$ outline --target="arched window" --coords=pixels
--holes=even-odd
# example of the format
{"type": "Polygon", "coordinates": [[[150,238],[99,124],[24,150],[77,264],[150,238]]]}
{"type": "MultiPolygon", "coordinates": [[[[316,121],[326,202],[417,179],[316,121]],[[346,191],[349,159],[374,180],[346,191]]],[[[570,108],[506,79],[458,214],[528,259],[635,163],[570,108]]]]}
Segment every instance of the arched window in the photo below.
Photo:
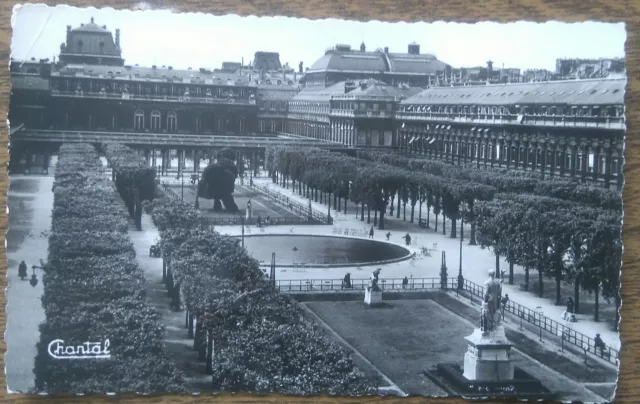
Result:
{"type": "Polygon", "coordinates": [[[144,120],[144,112],[141,110],[136,110],[134,116],[134,129],[145,129],[144,120]]]}
{"type": "Polygon", "coordinates": [[[177,115],[174,111],[170,111],[167,115],[167,130],[173,132],[177,131],[177,115]]]}
{"type": "Polygon", "coordinates": [[[154,130],[160,130],[161,128],[161,114],[158,110],[154,110],[151,114],[151,129],[154,130]]]}

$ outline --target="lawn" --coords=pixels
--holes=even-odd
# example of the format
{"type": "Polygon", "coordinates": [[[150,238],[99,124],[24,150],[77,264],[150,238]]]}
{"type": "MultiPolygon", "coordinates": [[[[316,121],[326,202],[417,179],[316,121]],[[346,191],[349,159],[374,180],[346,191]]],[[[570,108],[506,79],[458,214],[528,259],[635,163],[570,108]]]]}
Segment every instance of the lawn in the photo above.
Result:
{"type": "MultiPolygon", "coordinates": [[[[431,299],[387,301],[381,308],[370,308],[359,301],[327,302],[309,302],[305,304],[321,318],[343,338],[370,361],[406,393],[414,395],[446,395],[446,393],[424,376],[423,371],[434,368],[438,363],[456,363],[462,365],[467,344],[463,337],[471,334],[474,327],[431,299]]],[[[537,363],[515,352],[513,356],[515,364],[539,379],[551,390],[560,394],[563,400],[603,401],[582,385],[560,374],[544,368],[537,363]]]]}

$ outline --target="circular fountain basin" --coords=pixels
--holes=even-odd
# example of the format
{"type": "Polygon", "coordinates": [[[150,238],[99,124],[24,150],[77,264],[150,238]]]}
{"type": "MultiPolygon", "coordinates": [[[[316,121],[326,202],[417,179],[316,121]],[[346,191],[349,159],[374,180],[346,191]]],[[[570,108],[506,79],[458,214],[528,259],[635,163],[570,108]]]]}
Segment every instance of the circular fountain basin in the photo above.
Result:
{"type": "Polygon", "coordinates": [[[276,253],[276,266],[281,267],[334,267],[380,265],[401,261],[409,258],[413,255],[408,249],[395,244],[367,239],[333,236],[311,235],[255,235],[245,237],[245,247],[249,253],[263,265],[271,265],[272,253],[276,253]]]}

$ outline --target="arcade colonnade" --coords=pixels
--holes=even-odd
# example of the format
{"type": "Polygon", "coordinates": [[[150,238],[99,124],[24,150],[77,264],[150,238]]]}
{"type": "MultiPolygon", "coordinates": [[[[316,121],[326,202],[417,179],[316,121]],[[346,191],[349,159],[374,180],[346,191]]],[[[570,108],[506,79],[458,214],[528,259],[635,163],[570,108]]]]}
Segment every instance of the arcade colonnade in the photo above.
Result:
{"type": "MultiPolygon", "coordinates": [[[[207,165],[215,161],[218,149],[202,148],[155,148],[138,148],[137,150],[139,155],[145,158],[145,161],[151,166],[157,168],[158,174],[165,175],[169,172],[176,172],[181,173],[186,171],[186,159],[193,161],[192,173],[198,173],[207,165]],[[177,165],[174,169],[172,161],[173,158],[177,159],[177,165]]],[[[249,150],[236,150],[236,163],[240,167],[239,163],[244,162],[250,167],[254,168],[258,166],[259,162],[264,160],[264,150],[249,150]]]]}
{"type": "Polygon", "coordinates": [[[443,160],[452,164],[527,170],[540,173],[544,177],[552,177],[556,176],[578,178],[585,182],[590,181],[603,183],[606,188],[613,186],[621,188],[623,179],[622,172],[624,133],[604,132],[596,130],[574,130],[569,134],[542,132],[523,132],[508,130],[504,128],[454,128],[450,125],[406,125],[398,130],[398,149],[403,152],[443,160]]]}

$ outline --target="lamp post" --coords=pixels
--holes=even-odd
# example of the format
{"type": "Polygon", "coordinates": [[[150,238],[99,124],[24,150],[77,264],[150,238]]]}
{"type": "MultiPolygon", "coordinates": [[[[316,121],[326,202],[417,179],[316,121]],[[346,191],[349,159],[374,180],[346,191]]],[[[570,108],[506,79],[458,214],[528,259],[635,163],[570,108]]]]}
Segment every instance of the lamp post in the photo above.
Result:
{"type": "Polygon", "coordinates": [[[458,290],[462,290],[464,286],[464,278],[462,274],[462,262],[463,236],[464,213],[465,212],[466,204],[462,202],[462,209],[460,217],[460,259],[459,263],[458,286],[458,290]]]}
{"type": "Polygon", "coordinates": [[[243,216],[241,216],[242,234],[241,240],[242,244],[243,249],[244,248],[244,244],[245,230],[245,217],[243,216]]]}
{"type": "Polygon", "coordinates": [[[40,262],[41,264],[40,266],[34,265],[32,267],[33,272],[30,281],[29,281],[32,287],[36,287],[38,283],[37,274],[36,276],[35,269],[44,269],[44,263],[41,258],[40,262]]]}
{"type": "Polygon", "coordinates": [[[539,325],[538,323],[539,329],[540,330],[539,337],[540,341],[542,341],[542,329],[541,322],[542,324],[543,311],[542,306],[537,306],[536,309],[539,315],[539,325]]]}

